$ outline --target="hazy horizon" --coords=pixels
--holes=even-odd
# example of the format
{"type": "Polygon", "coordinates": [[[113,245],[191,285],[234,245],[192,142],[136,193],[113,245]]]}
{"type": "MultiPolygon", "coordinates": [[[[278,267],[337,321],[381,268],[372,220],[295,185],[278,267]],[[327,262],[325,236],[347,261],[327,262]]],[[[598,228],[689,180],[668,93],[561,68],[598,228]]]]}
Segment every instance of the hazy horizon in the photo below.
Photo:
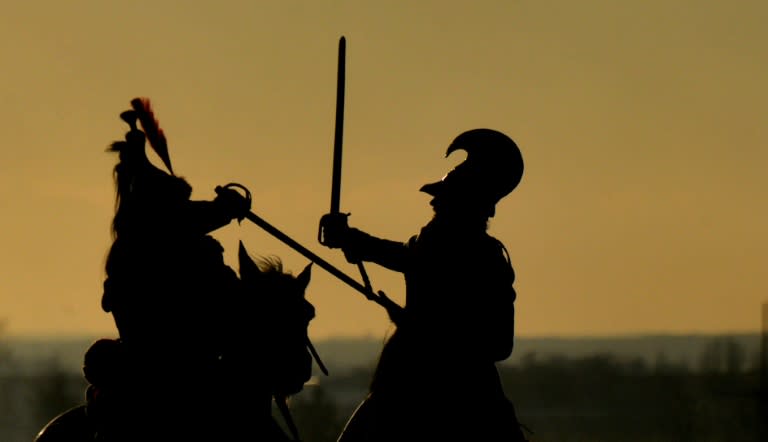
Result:
{"type": "MultiPolygon", "coordinates": [[[[670,338],[695,337],[759,336],[768,333],[760,329],[752,331],[747,330],[737,331],[705,332],[633,332],[610,334],[578,334],[564,335],[558,334],[526,335],[517,334],[516,339],[534,340],[543,339],[581,340],[620,339],[670,338]]],[[[59,341],[87,339],[97,339],[103,337],[117,337],[117,332],[106,333],[36,334],[14,334],[0,331],[0,343],[5,339],[14,339],[44,341],[48,340],[52,342],[59,341]]],[[[312,339],[319,341],[346,340],[361,340],[384,341],[392,332],[379,335],[371,334],[349,335],[330,335],[312,339]]]]}

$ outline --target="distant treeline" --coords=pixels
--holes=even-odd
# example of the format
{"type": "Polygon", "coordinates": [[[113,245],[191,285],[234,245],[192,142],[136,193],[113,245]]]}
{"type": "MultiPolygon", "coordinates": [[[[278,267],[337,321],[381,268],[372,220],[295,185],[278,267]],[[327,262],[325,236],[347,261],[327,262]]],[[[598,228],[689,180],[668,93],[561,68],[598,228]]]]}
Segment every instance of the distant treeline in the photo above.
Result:
{"type": "MultiPolygon", "coordinates": [[[[561,355],[539,356],[531,352],[518,364],[505,364],[499,370],[505,389],[516,405],[521,422],[533,431],[531,441],[655,442],[660,441],[735,441],[754,442],[766,440],[766,397],[759,373],[751,369],[731,370],[720,367],[707,373],[690,371],[685,365],[656,363],[650,364],[639,358],[626,358],[608,353],[579,357],[561,355]]],[[[0,441],[29,442],[37,431],[56,414],[83,402],[85,385],[82,376],[63,369],[52,359],[33,374],[6,369],[0,377],[0,441]]],[[[372,374],[372,367],[332,371],[330,376],[320,376],[289,402],[305,442],[334,442],[347,418],[364,395],[372,374]]],[[[429,398],[413,395],[424,403],[424,411],[429,413],[429,398]]],[[[441,369],[451,371],[450,364],[441,369]]]]}
{"type": "MultiPolygon", "coordinates": [[[[619,362],[650,367],[684,368],[691,371],[734,370],[746,370],[759,366],[761,355],[761,335],[757,333],[710,335],[701,334],[689,335],[651,335],[599,337],[517,337],[513,355],[500,365],[519,365],[533,358],[543,360],[549,357],[582,358],[593,355],[610,354],[619,362]]],[[[62,368],[79,371],[82,364],[82,354],[97,337],[57,338],[4,338],[0,334],[0,343],[5,349],[6,355],[12,355],[15,362],[31,369],[41,366],[40,361],[55,359],[62,368]]],[[[327,365],[343,369],[373,366],[383,345],[384,338],[335,338],[316,341],[315,345],[327,365]]],[[[4,352],[0,350],[0,362],[4,352]]]]}

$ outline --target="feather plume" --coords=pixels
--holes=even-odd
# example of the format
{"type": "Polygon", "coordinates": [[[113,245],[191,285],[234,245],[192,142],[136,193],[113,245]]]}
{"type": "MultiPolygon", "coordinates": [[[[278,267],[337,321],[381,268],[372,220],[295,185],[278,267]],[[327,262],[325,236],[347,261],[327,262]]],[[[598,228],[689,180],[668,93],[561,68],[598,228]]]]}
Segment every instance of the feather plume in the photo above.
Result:
{"type": "Polygon", "coordinates": [[[142,97],[131,99],[132,108],[137,112],[139,121],[145,133],[147,139],[153,149],[161,159],[170,173],[174,176],[169,155],[167,141],[165,137],[164,132],[160,126],[158,121],[155,116],[149,98],[142,97]]]}

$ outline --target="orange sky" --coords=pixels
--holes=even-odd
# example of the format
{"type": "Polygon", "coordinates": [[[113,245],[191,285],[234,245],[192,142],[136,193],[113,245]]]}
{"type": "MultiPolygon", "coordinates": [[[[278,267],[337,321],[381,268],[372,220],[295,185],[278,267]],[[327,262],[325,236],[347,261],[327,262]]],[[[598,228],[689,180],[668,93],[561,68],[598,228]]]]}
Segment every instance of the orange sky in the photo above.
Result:
{"type": "MultiPolygon", "coordinates": [[[[103,150],[127,129],[117,116],[134,96],[149,96],[169,139],[174,169],[193,184],[196,198],[212,198],[214,186],[236,180],[252,189],[255,213],[351,275],[358,275],[339,253],[316,244],[317,220],[329,208],[338,38],[347,37],[347,83],[342,210],[351,212],[350,224],[391,239],[406,239],[431,217],[427,196],[417,191],[422,184],[437,179],[463,158],[442,158],[449,140],[467,128],[490,127],[504,131],[519,142],[527,164],[522,185],[499,205],[490,230],[509,247],[518,276],[518,335],[597,335],[621,333],[754,331],[760,327],[760,304],[768,299],[767,173],[768,57],[768,3],[759,0],[701,1],[473,1],[470,7],[444,1],[308,2],[225,0],[216,2],[146,1],[42,1],[5,4],[0,21],[2,67],[0,126],[4,144],[0,154],[0,314],[12,334],[114,334],[114,326],[99,304],[113,206],[112,157],[103,150]]],[[[319,312],[310,330],[317,339],[339,334],[382,337],[390,330],[384,311],[316,266],[308,296],[319,312]]],[[[290,270],[299,271],[308,261],[252,224],[216,231],[232,263],[239,238],[254,252],[281,256],[290,270]]],[[[402,301],[402,277],[372,265],[367,267],[375,287],[402,301]]]]}

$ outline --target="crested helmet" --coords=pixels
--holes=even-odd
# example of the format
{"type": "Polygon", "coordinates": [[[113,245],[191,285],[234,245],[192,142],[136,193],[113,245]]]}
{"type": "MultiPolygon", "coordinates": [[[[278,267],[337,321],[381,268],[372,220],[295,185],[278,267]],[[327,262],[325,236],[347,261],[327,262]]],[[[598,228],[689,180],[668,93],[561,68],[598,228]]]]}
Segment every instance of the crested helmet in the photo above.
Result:
{"type": "Polygon", "coordinates": [[[524,168],[522,155],[516,143],[504,133],[491,129],[479,128],[466,131],[458,135],[448,146],[445,157],[457,150],[465,150],[467,154],[466,159],[438,181],[421,186],[420,191],[436,197],[465,195],[485,204],[492,206],[515,189],[521,180],[524,168]]]}

